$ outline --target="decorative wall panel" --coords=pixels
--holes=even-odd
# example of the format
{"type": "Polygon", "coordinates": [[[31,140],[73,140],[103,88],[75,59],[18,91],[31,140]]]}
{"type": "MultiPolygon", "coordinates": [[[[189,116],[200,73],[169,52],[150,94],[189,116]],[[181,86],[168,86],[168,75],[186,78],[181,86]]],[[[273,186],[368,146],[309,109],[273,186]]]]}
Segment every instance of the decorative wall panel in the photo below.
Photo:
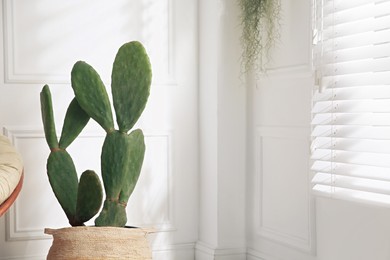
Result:
{"type": "Polygon", "coordinates": [[[266,68],[272,73],[278,72],[277,73],[306,71],[310,70],[311,64],[311,46],[310,48],[311,41],[310,37],[311,33],[311,18],[309,14],[311,13],[311,5],[310,1],[298,0],[293,1],[287,0],[281,0],[282,7],[281,20],[280,22],[281,26],[280,37],[276,42],[275,48],[272,49],[271,54],[272,58],[266,68]]]}
{"type": "MultiPolygon", "coordinates": [[[[16,203],[4,218],[0,218],[0,259],[43,259],[50,245],[50,237],[43,235],[43,228],[48,227],[56,228],[69,225],[48,184],[46,173],[46,161],[49,151],[43,135],[40,111],[39,93],[44,84],[49,84],[52,92],[56,125],[59,132],[68,105],[73,96],[70,85],[70,72],[76,60],[85,60],[98,71],[106,85],[110,85],[112,64],[118,47],[125,42],[136,40],[141,41],[147,49],[153,69],[153,81],[148,104],[136,126],[144,130],[147,148],[141,176],[130,200],[128,209],[129,225],[152,226],[158,230],[153,236],[152,248],[157,250],[154,259],[193,259],[194,243],[197,239],[198,191],[197,181],[198,177],[198,124],[197,45],[198,41],[197,0],[139,0],[135,1],[77,0],[60,1],[46,0],[0,0],[2,57],[0,65],[0,114],[0,128],[13,142],[21,152],[25,162],[25,184],[16,203]]],[[[79,173],[87,169],[100,169],[99,158],[104,132],[94,132],[100,126],[91,122],[69,149],[79,173]]]]}
{"type": "MultiPolygon", "coordinates": [[[[47,227],[56,228],[68,226],[68,222],[51,189],[47,179],[46,170],[46,161],[49,151],[42,130],[36,130],[16,128],[4,128],[4,134],[10,138],[15,146],[21,152],[25,165],[25,176],[23,188],[18,199],[7,215],[6,221],[7,233],[7,241],[18,240],[45,239],[51,238],[43,234],[43,229],[47,227]]],[[[171,213],[171,205],[172,197],[170,179],[170,133],[145,133],[145,141],[147,149],[141,175],[133,195],[129,200],[128,211],[128,225],[145,226],[152,226],[160,230],[169,230],[173,228],[171,213]]],[[[70,146],[68,150],[72,157],[79,175],[86,169],[94,169],[100,176],[100,153],[102,144],[104,140],[104,133],[84,133],[70,146]],[[85,153],[85,147],[88,147],[88,153],[85,153]]],[[[86,224],[93,225],[92,220],[86,224]]]]}
{"type": "Polygon", "coordinates": [[[297,249],[307,251],[311,251],[311,236],[312,230],[308,176],[309,150],[308,129],[304,128],[284,127],[259,127],[257,130],[256,143],[256,173],[257,181],[255,194],[258,200],[256,204],[258,207],[256,215],[258,220],[257,226],[259,235],[297,249]]]}
{"type": "Polygon", "coordinates": [[[5,59],[5,79],[7,83],[70,83],[70,70],[76,60],[84,60],[93,66],[99,73],[105,82],[110,82],[111,69],[115,54],[120,45],[125,42],[135,40],[141,41],[145,46],[150,56],[153,66],[155,83],[164,84],[173,80],[173,62],[171,40],[171,0],[153,1],[149,0],[133,1],[120,0],[112,2],[101,0],[94,0],[80,1],[74,0],[63,2],[59,5],[56,1],[44,0],[3,0],[3,12],[5,59]]]}

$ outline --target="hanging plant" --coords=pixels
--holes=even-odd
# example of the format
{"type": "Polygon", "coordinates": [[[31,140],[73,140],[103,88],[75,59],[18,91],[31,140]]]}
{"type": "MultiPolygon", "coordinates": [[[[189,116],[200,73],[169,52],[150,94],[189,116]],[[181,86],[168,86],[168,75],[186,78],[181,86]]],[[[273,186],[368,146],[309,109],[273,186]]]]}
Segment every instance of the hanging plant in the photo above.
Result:
{"type": "Polygon", "coordinates": [[[258,71],[265,71],[264,67],[269,60],[269,51],[279,37],[280,18],[281,8],[280,0],[238,0],[241,11],[242,34],[241,39],[243,49],[242,52],[242,68],[244,73],[245,73],[252,69],[258,71]]]}

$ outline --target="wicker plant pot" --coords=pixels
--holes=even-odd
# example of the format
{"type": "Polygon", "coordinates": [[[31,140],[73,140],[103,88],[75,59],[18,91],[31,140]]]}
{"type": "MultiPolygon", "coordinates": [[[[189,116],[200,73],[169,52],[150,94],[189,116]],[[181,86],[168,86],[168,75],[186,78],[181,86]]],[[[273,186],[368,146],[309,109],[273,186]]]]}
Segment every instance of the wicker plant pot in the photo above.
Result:
{"type": "Polygon", "coordinates": [[[45,229],[45,233],[53,236],[53,242],[51,247],[47,256],[48,260],[85,260],[89,259],[94,260],[109,259],[151,260],[152,258],[148,240],[145,236],[153,231],[139,228],[127,228],[105,227],[70,227],[59,229],[45,229]]]}

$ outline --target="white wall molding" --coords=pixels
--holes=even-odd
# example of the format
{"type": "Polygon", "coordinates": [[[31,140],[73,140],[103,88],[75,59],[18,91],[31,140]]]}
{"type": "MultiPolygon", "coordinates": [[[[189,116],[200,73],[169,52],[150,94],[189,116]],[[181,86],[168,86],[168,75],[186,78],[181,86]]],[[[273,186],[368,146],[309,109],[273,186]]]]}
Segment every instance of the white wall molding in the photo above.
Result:
{"type": "Polygon", "coordinates": [[[181,244],[170,244],[159,247],[160,246],[156,246],[152,248],[153,254],[153,259],[194,259],[195,255],[195,243],[183,243],[181,244]]]}
{"type": "MultiPolygon", "coordinates": [[[[145,222],[144,217],[140,223],[135,222],[134,225],[137,226],[146,226],[153,227],[159,232],[170,232],[178,230],[174,222],[173,184],[172,159],[172,151],[173,147],[172,140],[174,139],[172,131],[160,131],[144,130],[145,142],[150,142],[153,140],[158,140],[160,143],[160,147],[164,149],[164,150],[160,156],[166,156],[164,159],[165,169],[161,169],[161,172],[165,172],[166,175],[164,179],[163,183],[165,183],[166,192],[165,197],[163,200],[165,205],[164,213],[166,218],[158,222],[145,222]]],[[[145,160],[145,167],[150,167],[154,162],[149,162],[149,166],[145,160]]],[[[160,196],[164,195],[161,192],[160,196]]]]}
{"type": "MultiPolygon", "coordinates": [[[[39,66],[34,66],[26,67],[26,64],[31,64],[35,58],[34,54],[26,53],[26,46],[22,46],[19,39],[20,34],[25,34],[18,26],[21,11],[17,9],[20,5],[11,0],[2,0],[3,11],[4,57],[5,83],[12,84],[70,84],[70,66],[69,70],[54,71],[51,57],[47,60],[43,59],[39,60],[39,66]]],[[[130,35],[130,40],[141,40],[148,48],[149,54],[154,61],[152,66],[156,63],[160,69],[155,71],[153,80],[155,84],[163,85],[176,83],[175,68],[174,33],[173,27],[174,19],[173,20],[174,9],[173,0],[164,0],[159,2],[160,8],[164,9],[164,13],[160,12],[161,17],[157,17],[160,21],[156,22],[152,19],[143,20],[154,24],[146,24],[145,29],[152,30],[148,27],[158,26],[158,28],[152,28],[160,35],[159,44],[153,44],[150,36],[146,37],[147,32],[135,32],[130,35]],[[167,26],[164,28],[160,27],[167,26]]],[[[31,39],[30,45],[30,49],[34,49],[42,46],[41,41],[46,41],[42,37],[38,39],[31,39]]],[[[46,37],[50,36],[50,31],[43,33],[46,27],[40,28],[33,28],[35,33],[40,33],[46,37]]],[[[76,53],[68,52],[69,56],[74,57],[74,62],[86,58],[76,53]]],[[[68,60],[58,53],[58,57],[61,68],[64,68],[63,64],[68,63],[68,60]]],[[[30,19],[43,19],[38,14],[31,13],[30,19]],[[33,15],[38,16],[34,18],[33,15]]],[[[101,75],[104,82],[110,82],[110,77],[105,75],[101,75]]],[[[63,26],[64,20],[53,24],[53,26],[63,26]]],[[[96,67],[93,61],[87,60],[92,66],[96,67]]],[[[91,28],[83,28],[81,23],[79,29],[87,30],[91,28]]],[[[49,38],[47,41],[62,40],[49,38]]],[[[156,14],[146,14],[152,17],[156,14]]],[[[57,31],[65,28],[56,28],[57,31]]],[[[145,12],[149,12],[154,11],[151,9],[145,12]]],[[[108,64],[113,63],[109,59],[108,64]]],[[[52,51],[59,51],[57,48],[52,51]]],[[[105,65],[108,69],[111,66],[105,65]]],[[[38,0],[37,7],[40,4],[38,0]]],[[[123,39],[129,39],[127,36],[123,39]]]]}
{"type": "MultiPolygon", "coordinates": [[[[153,226],[157,231],[153,242],[156,247],[156,259],[194,259],[194,244],[198,240],[199,220],[199,182],[198,61],[198,0],[152,0],[138,1],[118,0],[110,3],[104,0],[64,1],[60,3],[44,0],[0,0],[2,29],[3,57],[2,65],[3,75],[0,86],[1,108],[0,130],[7,134],[21,151],[25,164],[25,184],[14,206],[1,221],[0,256],[7,259],[31,258],[44,254],[51,238],[42,234],[45,227],[58,228],[70,226],[47,181],[46,162],[50,151],[44,137],[39,106],[39,92],[43,84],[49,84],[52,90],[57,130],[61,130],[64,114],[73,94],[69,86],[71,69],[75,61],[84,60],[93,66],[107,87],[111,81],[111,70],[116,51],[124,42],[137,40],[143,43],[149,55],[153,72],[153,80],[148,104],[136,126],[144,130],[146,146],[146,155],[138,183],[128,203],[128,225],[153,226]]],[[[99,175],[100,165],[95,158],[100,158],[102,136],[93,134],[94,129],[101,130],[97,123],[91,122],[76,140],[68,148],[79,174],[86,169],[94,169],[99,175]],[[86,161],[81,155],[92,159],[86,161]]]]}
{"type": "MultiPolygon", "coordinates": [[[[266,156],[264,149],[264,142],[280,142],[285,143],[292,142],[309,149],[309,145],[310,127],[274,127],[260,126],[256,128],[255,147],[255,177],[256,181],[255,188],[255,217],[257,234],[262,237],[284,245],[294,249],[309,253],[313,252],[314,248],[313,238],[315,230],[314,224],[313,207],[312,202],[309,195],[307,195],[306,202],[307,214],[305,217],[306,223],[301,222],[295,223],[291,221],[290,225],[300,224],[301,230],[285,230],[281,224],[287,220],[282,218],[279,222],[273,222],[270,226],[265,219],[266,214],[272,215],[276,212],[269,212],[266,210],[286,210],[283,215],[291,214],[291,217],[301,213],[295,213],[292,209],[264,208],[264,203],[268,202],[264,194],[266,186],[271,184],[265,183],[264,176],[266,174],[264,167],[264,156],[266,156]]],[[[307,179],[307,192],[309,194],[309,182],[307,179]]],[[[302,174],[306,174],[309,170],[309,166],[307,170],[302,174]]],[[[267,174],[276,174],[276,172],[267,174]]],[[[287,172],[282,174],[289,174],[287,172]]],[[[284,160],[282,157],[280,160],[284,160]]],[[[288,204],[287,200],[285,203],[288,204]]]]}
{"type": "Polygon", "coordinates": [[[11,209],[7,212],[6,219],[6,240],[7,242],[14,241],[19,241],[40,240],[51,239],[51,237],[44,234],[44,227],[40,228],[36,228],[24,229],[19,226],[18,215],[19,215],[17,210],[18,206],[19,203],[16,201],[11,209]]]}
{"type": "Polygon", "coordinates": [[[247,255],[247,260],[280,260],[280,259],[275,257],[268,254],[266,254],[250,248],[248,248],[247,255]]]}
{"type": "Polygon", "coordinates": [[[245,260],[246,258],[246,248],[216,248],[212,246],[202,242],[198,241],[196,244],[196,259],[203,260],[228,260],[232,259],[237,260],[245,260]]]}
{"type": "Polygon", "coordinates": [[[197,245],[197,259],[228,259],[228,257],[235,257],[240,260],[242,251],[236,249],[245,247],[245,201],[246,157],[246,89],[240,86],[240,65],[235,61],[239,60],[239,41],[237,24],[238,8],[235,0],[201,0],[199,4],[200,59],[199,63],[199,107],[200,141],[200,218],[199,241],[197,245]]]}
{"type": "Polygon", "coordinates": [[[314,74],[313,70],[310,64],[298,64],[290,66],[283,67],[271,68],[267,69],[266,72],[261,74],[262,78],[268,79],[267,78],[273,79],[276,78],[280,79],[285,78],[305,78],[312,77],[314,74]]]}
{"type": "Polygon", "coordinates": [[[312,43],[311,33],[304,36],[296,37],[291,34],[296,34],[296,29],[305,30],[303,31],[311,32],[312,22],[310,15],[311,11],[311,2],[306,2],[303,4],[299,4],[284,0],[281,1],[282,9],[280,35],[280,39],[278,39],[275,45],[271,50],[271,59],[266,69],[270,75],[299,74],[311,71],[311,41],[312,43]]]}
{"type": "Polygon", "coordinates": [[[13,11],[13,1],[6,0],[2,0],[3,11],[2,15],[3,23],[3,31],[4,53],[4,74],[5,72],[4,79],[5,83],[11,82],[13,73],[14,75],[14,59],[15,61],[14,55],[13,44],[14,40],[13,11]]]}
{"type": "MultiPolygon", "coordinates": [[[[20,226],[19,213],[18,215],[19,209],[20,199],[16,200],[14,204],[7,213],[5,221],[6,225],[6,241],[26,241],[34,239],[47,239],[50,237],[44,235],[43,232],[44,227],[39,227],[21,228],[20,226]]],[[[8,137],[14,146],[20,151],[20,148],[18,148],[18,144],[21,139],[44,139],[44,135],[43,130],[36,129],[27,127],[16,127],[8,126],[3,128],[3,134],[8,137]]],[[[24,181],[24,185],[26,185],[26,181],[24,181]]],[[[26,169],[25,172],[26,175],[26,169]]]]}
{"type": "MultiPolygon", "coordinates": [[[[157,217],[158,221],[147,222],[143,221],[131,223],[132,225],[139,226],[147,226],[154,227],[159,232],[171,232],[177,230],[173,222],[173,212],[172,173],[171,167],[172,149],[172,132],[168,131],[145,131],[145,142],[154,143],[154,150],[158,150],[162,154],[157,154],[160,158],[162,165],[165,165],[165,169],[163,168],[159,169],[159,174],[164,173],[163,180],[159,185],[163,185],[163,191],[159,195],[165,210],[158,211],[163,215],[157,217]]],[[[23,203],[23,198],[17,200],[6,215],[6,241],[25,241],[38,239],[39,240],[50,239],[51,237],[44,234],[43,231],[46,226],[43,223],[37,226],[37,223],[26,223],[26,219],[22,220],[20,217],[20,208],[23,203]],[[33,226],[27,226],[31,224],[33,226]]],[[[44,143],[44,133],[42,129],[31,127],[15,127],[10,126],[2,128],[4,135],[8,137],[17,149],[21,150],[19,146],[24,140],[28,141],[34,139],[44,143]]],[[[104,140],[105,134],[98,131],[85,131],[80,134],[79,139],[89,139],[104,140]]],[[[147,162],[147,157],[144,166],[146,171],[153,168],[152,161],[147,162]]],[[[25,173],[28,180],[30,173],[28,170],[30,165],[25,165],[27,169],[25,173]]],[[[128,214],[131,220],[131,210],[128,214]]],[[[139,182],[142,182],[142,174],[139,182]]],[[[134,196],[138,195],[135,191],[134,196]]],[[[142,221],[146,218],[141,217],[142,221]]],[[[138,205],[131,205],[136,207],[138,205]]]]}
{"type": "Polygon", "coordinates": [[[195,248],[197,253],[199,253],[206,256],[210,257],[214,256],[214,254],[215,248],[212,246],[201,241],[198,241],[195,248]]]}

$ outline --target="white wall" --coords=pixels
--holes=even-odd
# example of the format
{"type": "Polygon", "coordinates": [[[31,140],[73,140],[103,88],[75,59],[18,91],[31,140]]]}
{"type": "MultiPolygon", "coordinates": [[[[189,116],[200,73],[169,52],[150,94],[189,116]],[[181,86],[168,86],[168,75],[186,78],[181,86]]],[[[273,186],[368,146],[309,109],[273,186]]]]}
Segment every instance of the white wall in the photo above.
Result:
{"type": "Polygon", "coordinates": [[[249,157],[247,213],[248,259],[253,260],[365,260],[370,259],[381,260],[390,259],[390,209],[374,207],[348,202],[320,198],[314,199],[310,194],[310,153],[309,149],[310,139],[310,115],[313,74],[311,67],[311,1],[301,0],[282,0],[283,13],[281,41],[274,53],[274,59],[268,74],[248,86],[249,128],[249,157]]]}
{"type": "MultiPolygon", "coordinates": [[[[140,180],[128,204],[129,225],[154,226],[158,231],[151,239],[155,259],[193,259],[195,245],[198,235],[198,167],[197,26],[197,4],[195,0],[173,0],[107,1],[93,0],[89,1],[3,0],[0,4],[0,49],[0,131],[9,137],[20,151],[25,160],[25,184],[14,207],[0,221],[0,259],[44,259],[52,238],[42,233],[45,227],[63,227],[69,224],[53,195],[47,179],[45,165],[49,150],[44,139],[40,115],[39,92],[44,84],[49,84],[52,90],[58,132],[60,132],[65,111],[72,97],[70,82],[70,70],[76,60],[85,60],[99,72],[106,85],[110,84],[111,67],[117,49],[126,41],[137,40],[143,42],[150,56],[153,68],[153,81],[148,105],[137,126],[145,130],[147,151],[140,180]]],[[[99,171],[100,148],[104,134],[96,124],[92,124],[82,134],[81,138],[69,148],[76,162],[78,172],[91,168],[99,171]]]]}
{"type": "Polygon", "coordinates": [[[315,247],[314,228],[314,212],[309,194],[308,170],[309,165],[310,119],[310,100],[312,76],[310,54],[310,4],[306,1],[283,1],[283,19],[282,44],[275,53],[275,59],[268,75],[259,78],[254,77],[245,84],[245,78],[240,75],[238,41],[239,35],[239,15],[236,1],[200,1],[199,13],[200,45],[200,165],[200,229],[196,255],[198,259],[311,259],[315,247]],[[245,222],[245,239],[241,238],[245,222]]]}
{"type": "Polygon", "coordinates": [[[309,192],[310,101],[312,78],[310,48],[311,23],[310,16],[310,4],[306,1],[283,1],[283,27],[281,44],[275,53],[275,59],[267,75],[249,78],[248,83],[240,73],[239,29],[239,15],[237,1],[205,0],[200,2],[199,10],[200,48],[200,176],[200,222],[199,239],[196,252],[196,259],[219,259],[223,260],[254,259],[312,259],[315,248],[315,231],[314,210],[309,192]],[[291,33],[297,29],[300,33],[291,33]]]}
{"type": "Polygon", "coordinates": [[[384,260],[390,259],[390,210],[387,208],[368,206],[350,202],[345,202],[319,198],[316,203],[317,225],[317,260],[326,260],[330,259],[335,260],[363,260],[367,259],[384,260]]]}
{"type": "MultiPolygon", "coordinates": [[[[384,260],[390,258],[390,210],[346,202],[323,199],[314,200],[310,194],[310,113],[313,76],[311,65],[311,2],[306,0],[282,0],[282,35],[266,75],[248,77],[247,83],[239,74],[238,10],[235,0],[166,0],[118,1],[105,8],[102,1],[95,1],[82,5],[75,1],[58,4],[44,0],[2,0],[1,5],[1,58],[4,62],[0,64],[0,126],[22,152],[26,162],[26,183],[18,201],[6,217],[0,219],[0,259],[43,259],[51,240],[41,234],[44,227],[58,227],[68,225],[48,186],[44,168],[47,150],[40,121],[39,92],[44,83],[51,83],[59,126],[71,94],[69,87],[69,71],[75,59],[84,59],[95,65],[103,74],[104,81],[109,81],[109,63],[117,46],[129,39],[139,39],[145,42],[153,59],[155,75],[151,100],[139,125],[145,129],[150,149],[144,170],[145,177],[130,204],[132,208],[143,208],[141,212],[129,211],[131,220],[138,223],[158,226],[160,232],[152,238],[155,259],[178,260],[244,260],[384,260]]],[[[96,146],[102,137],[95,126],[91,126],[73,152],[86,146],[96,146]]],[[[96,167],[96,162],[92,159],[85,167],[96,167]]]]}
{"type": "Polygon", "coordinates": [[[199,239],[196,249],[196,259],[204,260],[223,259],[245,259],[246,246],[245,229],[245,182],[246,160],[245,146],[246,142],[246,87],[240,86],[238,61],[239,57],[236,17],[237,18],[236,0],[199,0],[199,48],[200,52],[199,61],[199,105],[200,127],[200,206],[199,239]]]}
{"type": "Polygon", "coordinates": [[[248,259],[294,259],[298,260],[313,259],[313,253],[315,249],[315,224],[311,198],[309,194],[309,166],[311,85],[312,81],[310,46],[311,25],[310,10],[311,6],[309,1],[302,0],[294,1],[284,0],[282,4],[281,37],[280,42],[272,53],[273,60],[268,66],[268,71],[266,75],[262,75],[248,86],[249,136],[248,150],[250,155],[248,176],[247,205],[248,259]]]}

